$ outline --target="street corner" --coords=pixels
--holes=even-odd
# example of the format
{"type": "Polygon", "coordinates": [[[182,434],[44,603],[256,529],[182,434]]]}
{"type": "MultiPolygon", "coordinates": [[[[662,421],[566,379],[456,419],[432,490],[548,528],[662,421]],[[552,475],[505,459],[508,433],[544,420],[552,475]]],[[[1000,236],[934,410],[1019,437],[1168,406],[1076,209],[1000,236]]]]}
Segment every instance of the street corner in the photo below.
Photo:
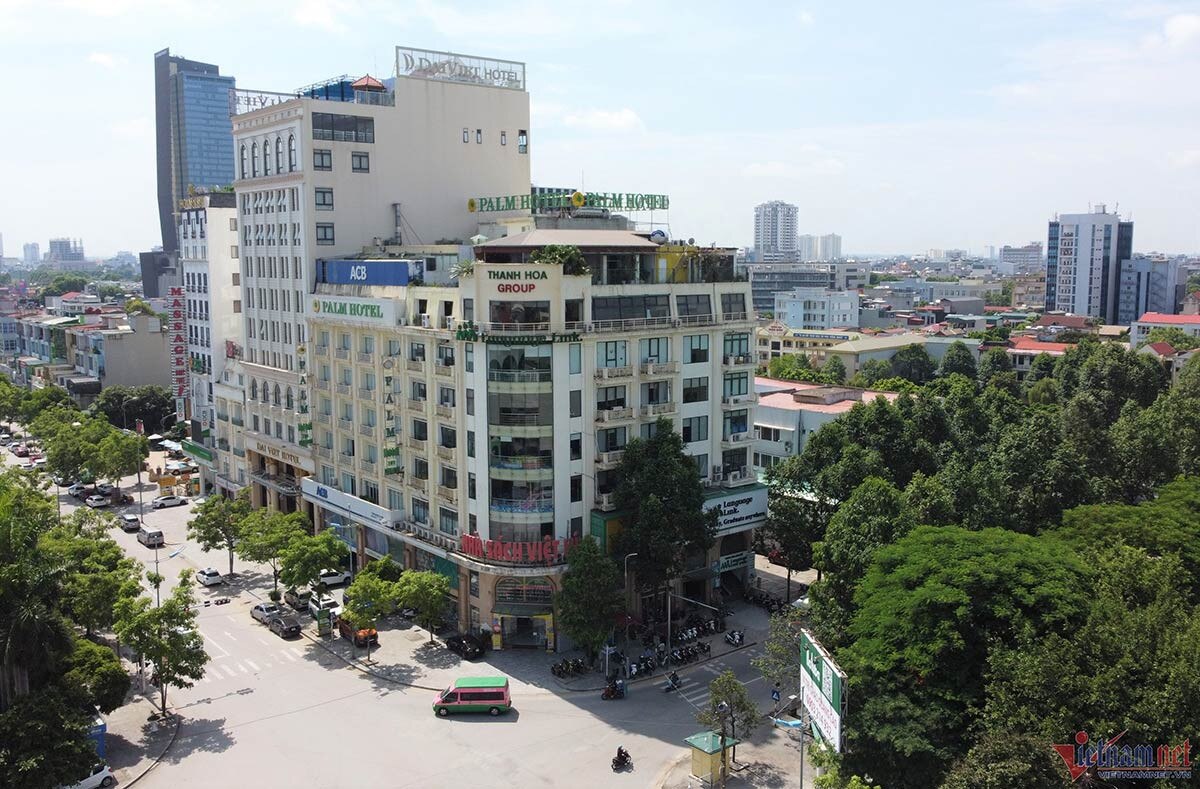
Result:
{"type": "Polygon", "coordinates": [[[128,786],[137,781],[158,763],[165,755],[177,738],[182,721],[181,715],[168,711],[167,717],[162,717],[154,703],[146,696],[136,694],[129,702],[105,717],[106,731],[106,744],[104,758],[116,776],[121,786],[128,786]]]}

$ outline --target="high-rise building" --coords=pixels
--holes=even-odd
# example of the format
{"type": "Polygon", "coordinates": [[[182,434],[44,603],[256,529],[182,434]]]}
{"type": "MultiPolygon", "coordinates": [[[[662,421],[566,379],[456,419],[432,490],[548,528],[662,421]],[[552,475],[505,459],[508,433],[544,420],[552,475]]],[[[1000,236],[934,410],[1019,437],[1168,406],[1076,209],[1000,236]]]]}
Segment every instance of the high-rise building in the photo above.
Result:
{"type": "Polygon", "coordinates": [[[819,251],[817,259],[821,261],[834,261],[842,259],[842,240],[839,234],[826,234],[821,236],[819,242],[819,251]]]}
{"type": "Polygon", "coordinates": [[[83,244],[80,239],[60,238],[51,238],[49,242],[48,260],[53,263],[61,264],[82,263],[85,259],[83,244]]]}
{"type": "Polygon", "coordinates": [[[230,185],[234,178],[234,155],[231,129],[229,92],[235,85],[234,76],[221,76],[218,66],[171,55],[169,49],[163,49],[154,55],[158,202],[163,251],[170,253],[177,250],[175,210],[179,200],[188,196],[189,187],[207,188],[230,185]]]}
{"type": "Polygon", "coordinates": [[[857,328],[859,324],[860,294],[855,290],[844,291],[819,288],[798,288],[788,291],[775,293],[774,317],[776,321],[792,329],[813,330],[828,330],[838,328],[857,328]]]}
{"type": "Polygon", "coordinates": [[[1105,204],[1098,204],[1090,214],[1062,214],[1048,225],[1046,309],[1098,318],[1106,323],[1116,323],[1118,310],[1118,283],[1121,261],[1132,258],[1133,222],[1121,222],[1117,213],[1107,213],[1105,204]]]}
{"type": "Polygon", "coordinates": [[[798,210],[797,206],[778,200],[774,200],[755,206],[754,233],[754,246],[757,262],[791,262],[797,260],[797,230],[798,210]]]}
{"type": "Polygon", "coordinates": [[[810,262],[819,260],[820,241],[817,236],[809,234],[804,234],[797,237],[797,247],[795,256],[786,262],[810,262]]]}
{"type": "Polygon", "coordinates": [[[1184,294],[1183,290],[1186,280],[1180,281],[1179,270],[1182,260],[1137,255],[1130,259],[1120,261],[1118,296],[1117,323],[1121,325],[1130,325],[1145,313],[1150,312],[1170,315],[1178,313],[1184,294]]]}
{"type": "Polygon", "coordinates": [[[1039,241],[1035,241],[1023,246],[1016,247],[1007,245],[1002,246],[999,253],[998,274],[1018,276],[1038,273],[1044,270],[1043,244],[1039,241]]]}
{"type": "Polygon", "coordinates": [[[746,267],[752,289],[754,310],[761,313],[775,310],[775,293],[800,288],[815,288],[839,291],[852,290],[865,287],[869,284],[870,268],[868,263],[842,262],[831,263],[807,262],[803,263],[785,263],[751,264],[746,267]]]}
{"type": "MultiPolygon", "coordinates": [[[[292,512],[301,506],[299,479],[316,472],[306,396],[307,376],[316,372],[306,351],[310,338],[305,321],[321,304],[311,298],[320,261],[360,254],[365,246],[416,244],[455,239],[459,245],[477,234],[482,215],[529,220],[529,211],[516,210],[519,195],[529,195],[529,101],[522,63],[397,48],[397,78],[388,86],[368,76],[333,91],[306,88],[301,96],[274,94],[276,103],[235,116],[236,182],[245,348],[240,366],[246,385],[245,457],[254,504],[292,512]],[[513,211],[479,202],[511,194],[513,211]]],[[[339,394],[363,385],[351,363],[352,351],[341,346],[336,358],[322,364],[337,374],[339,394]]],[[[420,256],[421,276],[437,273],[437,257],[420,256]]],[[[437,322],[441,317],[430,301],[415,312],[437,322]]],[[[459,259],[461,246],[449,245],[452,260],[459,259]]]]}
{"type": "Polygon", "coordinates": [[[36,242],[30,242],[23,245],[23,256],[24,262],[28,265],[37,265],[41,260],[40,245],[36,242]]]}

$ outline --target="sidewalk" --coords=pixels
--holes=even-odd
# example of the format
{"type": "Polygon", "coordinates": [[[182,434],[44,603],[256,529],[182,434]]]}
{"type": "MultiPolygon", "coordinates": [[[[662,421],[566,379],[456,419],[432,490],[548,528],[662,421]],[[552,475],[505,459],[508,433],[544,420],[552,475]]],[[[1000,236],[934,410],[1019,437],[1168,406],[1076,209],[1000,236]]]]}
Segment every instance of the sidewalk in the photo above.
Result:
{"type": "MultiPolygon", "coordinates": [[[[808,750],[805,751],[805,764],[803,770],[803,787],[800,778],[800,761],[799,744],[783,730],[763,723],[749,741],[744,741],[737,746],[737,762],[727,781],[727,788],[744,789],[748,787],[769,787],[773,789],[814,789],[815,769],[808,760],[808,750]]],[[[678,759],[660,775],[655,789],[699,789],[707,784],[691,775],[690,751],[683,751],[678,759]]]]}
{"type": "Polygon", "coordinates": [[[176,738],[181,720],[176,714],[166,721],[149,720],[157,712],[157,706],[145,696],[137,692],[137,680],[136,675],[130,700],[124,705],[106,716],[107,730],[106,746],[107,754],[106,760],[122,787],[130,786],[157,764],[176,738]]]}

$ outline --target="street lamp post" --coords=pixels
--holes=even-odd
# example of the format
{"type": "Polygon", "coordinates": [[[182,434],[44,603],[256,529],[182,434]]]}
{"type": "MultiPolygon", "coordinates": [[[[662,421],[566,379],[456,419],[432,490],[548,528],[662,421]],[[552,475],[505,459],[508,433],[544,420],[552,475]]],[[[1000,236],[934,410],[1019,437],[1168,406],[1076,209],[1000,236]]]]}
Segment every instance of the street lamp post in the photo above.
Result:
{"type": "Polygon", "coordinates": [[[631,598],[629,580],[629,559],[639,556],[637,552],[627,554],[624,558],[624,578],[625,582],[627,603],[626,618],[626,628],[625,633],[627,643],[629,638],[629,611],[631,598]]]}

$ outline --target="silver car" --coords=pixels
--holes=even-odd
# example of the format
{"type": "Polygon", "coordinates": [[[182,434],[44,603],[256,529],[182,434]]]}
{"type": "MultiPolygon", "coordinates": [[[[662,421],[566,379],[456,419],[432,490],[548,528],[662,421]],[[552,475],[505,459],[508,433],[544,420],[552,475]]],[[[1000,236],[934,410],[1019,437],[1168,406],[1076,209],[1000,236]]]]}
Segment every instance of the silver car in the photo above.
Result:
{"type": "Polygon", "coordinates": [[[253,619],[262,623],[269,623],[270,620],[281,615],[283,612],[277,604],[268,602],[269,603],[261,603],[257,604],[251,608],[250,612],[253,619]]]}

